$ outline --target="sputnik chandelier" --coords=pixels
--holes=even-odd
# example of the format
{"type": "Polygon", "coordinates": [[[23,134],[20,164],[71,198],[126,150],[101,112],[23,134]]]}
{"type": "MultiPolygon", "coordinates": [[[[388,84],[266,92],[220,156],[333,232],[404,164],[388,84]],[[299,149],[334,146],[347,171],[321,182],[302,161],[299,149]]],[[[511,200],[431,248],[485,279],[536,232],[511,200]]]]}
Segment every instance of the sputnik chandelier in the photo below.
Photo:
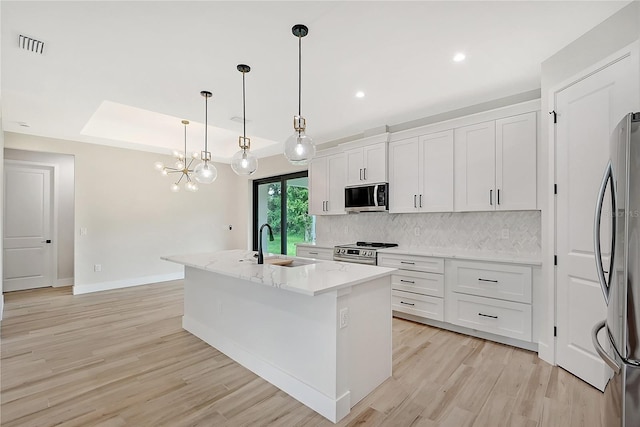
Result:
{"type": "Polygon", "coordinates": [[[182,120],[181,122],[184,126],[184,152],[173,151],[173,154],[176,160],[173,167],[167,166],[162,162],[157,162],[154,164],[155,168],[161,172],[161,174],[167,176],[171,174],[180,174],[178,178],[170,187],[171,191],[176,192],[180,191],[180,183],[184,180],[185,189],[188,191],[194,192],[198,190],[198,186],[194,180],[194,170],[190,168],[194,161],[198,157],[198,153],[194,153],[188,160],[186,131],[189,120],[182,120]]]}

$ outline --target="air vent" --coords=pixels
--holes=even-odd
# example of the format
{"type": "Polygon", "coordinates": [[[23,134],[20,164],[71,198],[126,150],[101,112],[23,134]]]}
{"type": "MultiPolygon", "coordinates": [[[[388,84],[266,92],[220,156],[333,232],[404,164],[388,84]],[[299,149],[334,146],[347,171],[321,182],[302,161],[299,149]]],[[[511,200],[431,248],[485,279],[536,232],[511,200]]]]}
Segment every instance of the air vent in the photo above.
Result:
{"type": "Polygon", "coordinates": [[[19,48],[36,53],[42,54],[44,47],[44,42],[40,41],[24,35],[19,35],[19,48]]]}

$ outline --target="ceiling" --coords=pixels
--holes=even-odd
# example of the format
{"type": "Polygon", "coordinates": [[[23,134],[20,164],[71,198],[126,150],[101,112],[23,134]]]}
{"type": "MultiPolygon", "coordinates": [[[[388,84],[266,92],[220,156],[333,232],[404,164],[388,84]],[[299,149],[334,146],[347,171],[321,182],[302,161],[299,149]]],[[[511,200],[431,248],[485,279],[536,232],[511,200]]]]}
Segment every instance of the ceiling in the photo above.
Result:
{"type": "Polygon", "coordinates": [[[293,131],[293,117],[297,110],[298,39],[290,33],[293,25],[301,22],[309,27],[309,35],[302,39],[302,114],[307,120],[307,132],[318,144],[356,134],[375,127],[396,124],[540,88],[540,63],[626,5],[630,1],[497,1],[445,2],[423,1],[292,1],[288,2],[154,1],[78,1],[65,2],[2,1],[1,81],[3,130],[14,132],[165,153],[184,145],[183,118],[191,121],[187,132],[190,151],[203,149],[205,100],[199,92],[206,89],[214,93],[209,103],[209,148],[215,160],[228,161],[235,151],[242,126],[242,75],[235,67],[244,62],[253,68],[246,76],[247,135],[259,157],[282,152],[282,143],[293,131]],[[20,33],[46,43],[41,55],[17,47],[20,33]],[[457,52],[465,52],[466,60],[458,63],[451,60],[457,52]],[[357,90],[365,92],[364,98],[355,98],[357,90]]]}

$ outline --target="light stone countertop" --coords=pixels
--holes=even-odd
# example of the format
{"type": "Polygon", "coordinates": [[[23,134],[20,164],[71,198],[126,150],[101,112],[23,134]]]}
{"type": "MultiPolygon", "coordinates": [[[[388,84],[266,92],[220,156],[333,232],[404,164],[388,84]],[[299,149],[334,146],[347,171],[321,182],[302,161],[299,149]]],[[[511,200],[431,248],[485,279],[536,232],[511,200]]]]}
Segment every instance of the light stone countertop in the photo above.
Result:
{"type": "Polygon", "coordinates": [[[383,253],[403,255],[409,255],[435,257],[443,258],[493,262],[512,263],[541,266],[542,262],[541,257],[529,254],[524,254],[502,253],[486,251],[473,251],[449,250],[441,248],[429,248],[415,247],[411,248],[405,247],[395,247],[393,248],[378,249],[378,253],[383,253]]]}
{"type": "Polygon", "coordinates": [[[257,283],[311,296],[317,295],[339,289],[356,285],[389,275],[397,269],[390,268],[332,261],[321,261],[302,258],[270,254],[265,254],[265,259],[274,258],[292,259],[302,265],[291,267],[266,264],[259,265],[254,257],[255,251],[239,250],[228,250],[209,253],[166,256],[161,259],[191,267],[257,283]],[[301,264],[306,262],[313,262],[308,264],[301,264]]]}

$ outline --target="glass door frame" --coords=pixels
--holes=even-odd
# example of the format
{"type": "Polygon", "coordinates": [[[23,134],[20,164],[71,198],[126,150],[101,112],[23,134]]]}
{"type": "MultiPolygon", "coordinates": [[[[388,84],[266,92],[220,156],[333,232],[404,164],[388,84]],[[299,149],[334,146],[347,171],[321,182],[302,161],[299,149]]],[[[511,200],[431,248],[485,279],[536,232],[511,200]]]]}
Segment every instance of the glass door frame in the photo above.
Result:
{"type": "MultiPolygon", "coordinates": [[[[281,244],[280,253],[286,253],[287,245],[287,200],[286,181],[297,178],[308,178],[308,170],[304,171],[264,178],[253,180],[252,206],[253,216],[252,220],[253,226],[253,250],[257,252],[258,244],[258,227],[262,224],[258,224],[258,208],[259,204],[258,195],[258,186],[271,183],[280,183],[281,192],[280,196],[281,200],[280,208],[281,212],[281,244]]],[[[287,254],[291,256],[296,254],[287,254]]]]}

